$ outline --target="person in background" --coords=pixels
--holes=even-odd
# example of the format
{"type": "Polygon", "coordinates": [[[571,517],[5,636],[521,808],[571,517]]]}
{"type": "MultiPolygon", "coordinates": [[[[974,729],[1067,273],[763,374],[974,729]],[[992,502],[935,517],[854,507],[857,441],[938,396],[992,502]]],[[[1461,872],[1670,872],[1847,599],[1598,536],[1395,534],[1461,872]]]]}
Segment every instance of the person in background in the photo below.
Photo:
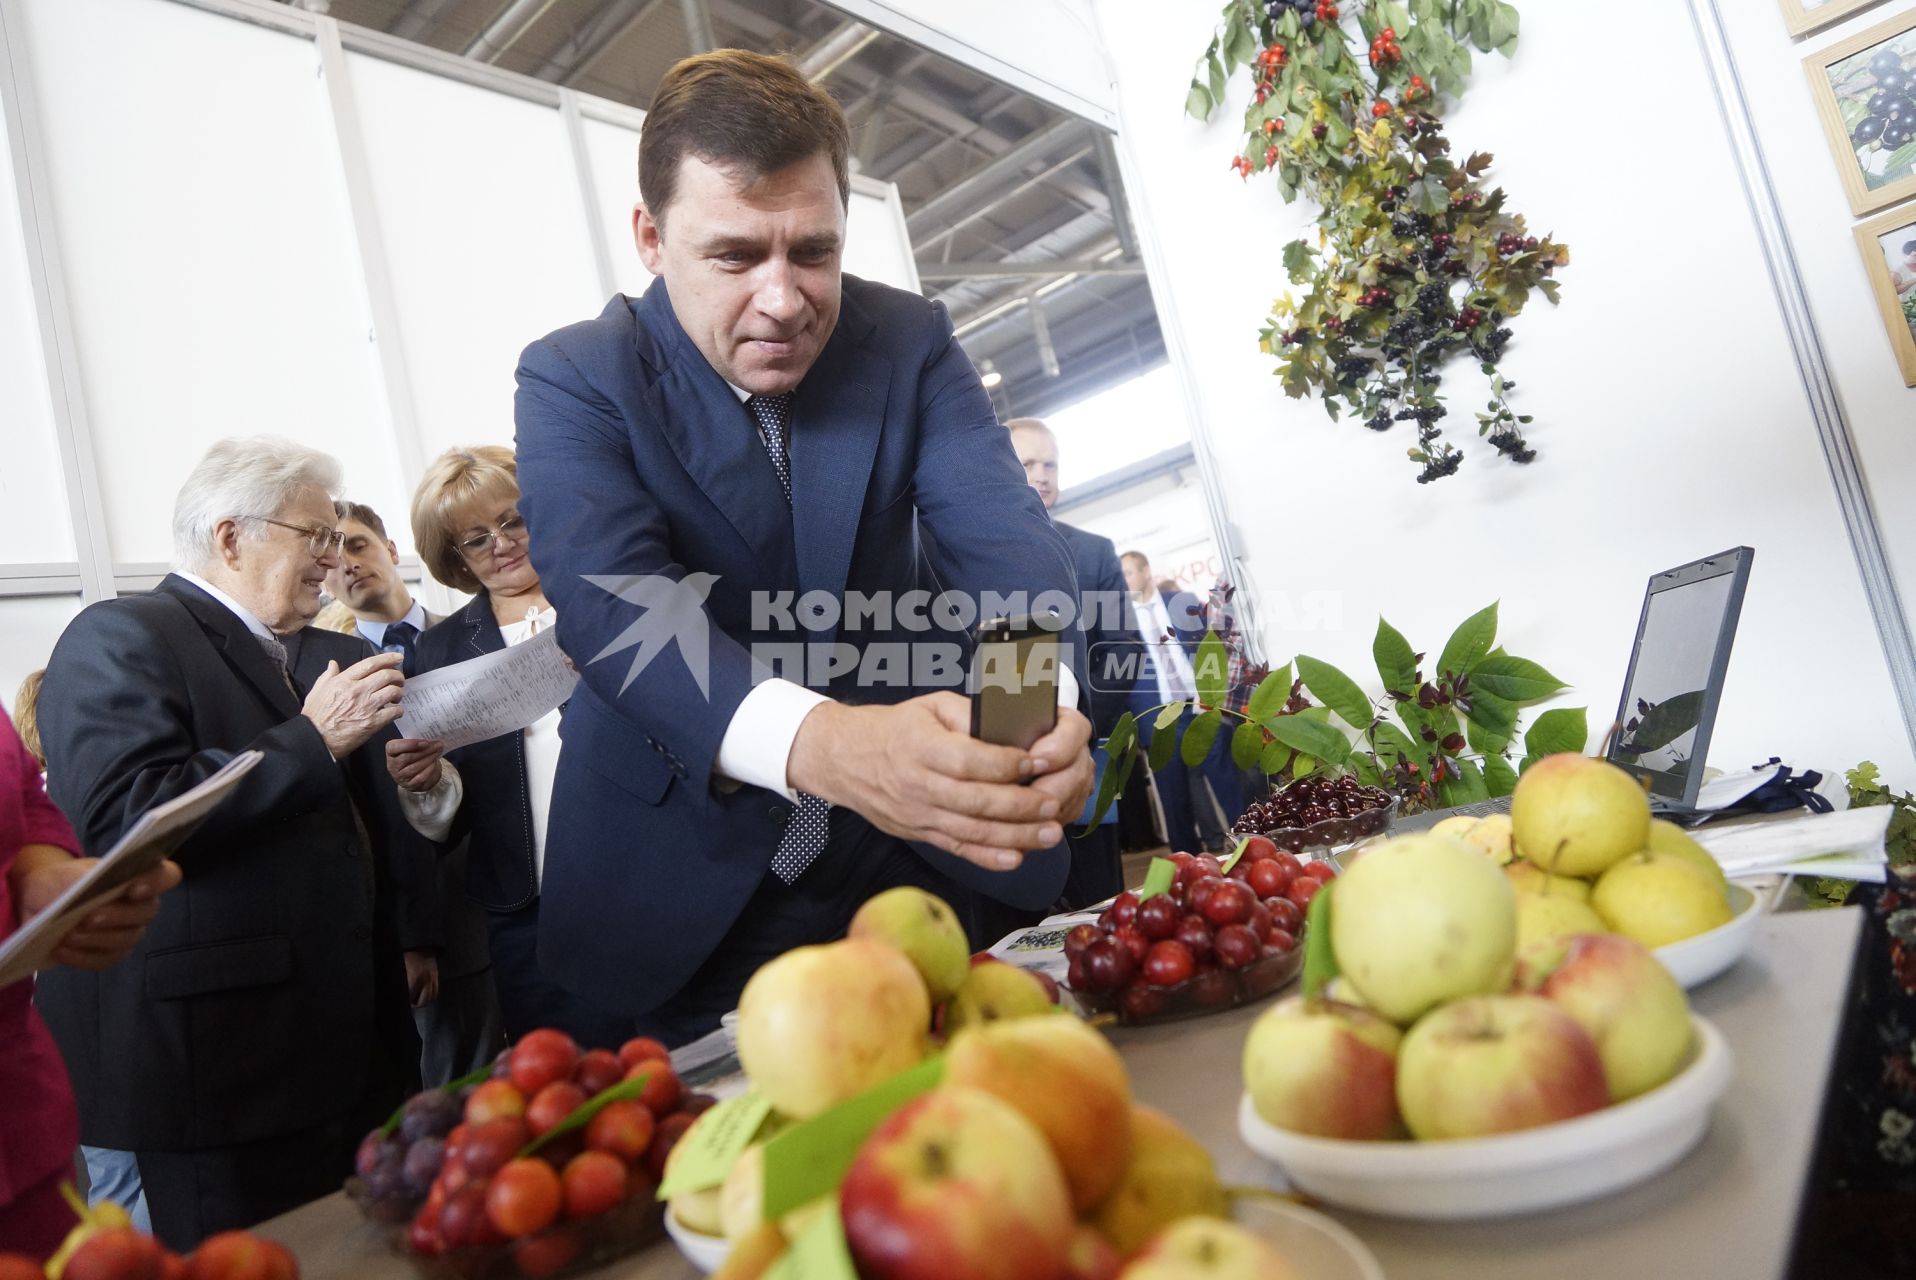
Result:
{"type": "Polygon", "coordinates": [[[35,762],[40,773],[44,775],[46,764],[39,740],[37,704],[44,676],[44,668],[34,671],[24,678],[17,691],[13,706],[13,719],[23,744],[35,762]]]}
{"type": "Polygon", "coordinates": [[[358,633],[357,618],[350,606],[340,599],[328,598],[313,621],[312,626],[341,634],[354,635],[358,633]]]}
{"type": "MultiPolygon", "coordinates": [[[[1221,573],[1214,581],[1205,604],[1204,626],[1216,633],[1225,647],[1228,659],[1228,685],[1223,704],[1227,710],[1241,714],[1246,712],[1252,694],[1269,673],[1268,665],[1253,662],[1248,655],[1240,610],[1236,602],[1236,587],[1221,573]]],[[[1253,766],[1238,770],[1244,804],[1263,799],[1270,791],[1269,780],[1259,768],[1253,766]]]]}
{"type": "MultiPolygon", "coordinates": [[[[1055,519],[1053,525],[1063,537],[1073,560],[1090,677],[1088,692],[1094,742],[1107,738],[1127,707],[1136,676],[1140,648],[1137,637],[1122,617],[1112,615],[1127,593],[1122,569],[1112,541],[1055,519]]],[[[1061,909],[1075,910],[1100,902],[1124,889],[1117,835],[1117,812],[1114,804],[1099,825],[1081,828],[1072,838],[1073,864],[1059,903],[1061,909]]],[[[1059,497],[1059,446],[1054,432],[1039,418],[1017,418],[1006,423],[1014,449],[1030,484],[1050,512],[1059,497]]],[[[1108,767],[1108,759],[1099,753],[1099,770],[1108,767]]]]}
{"type": "MultiPolygon", "coordinates": [[[[32,1004],[32,982],[22,981],[0,988],[0,1154],[0,1252],[21,1252],[40,1260],[53,1253],[75,1221],[58,1187],[71,1176],[78,1129],[74,1098],[54,1042],[32,1004]]],[[[95,863],[84,856],[72,827],[44,793],[37,763],[4,711],[0,709],[0,941],[27,924],[95,863]]],[[[180,883],[180,866],[168,861],[135,879],[120,900],[91,912],[62,940],[52,956],[52,963],[94,973],[118,963],[130,953],[158,912],[162,894],[180,883]]]]}
{"type": "MultiPolygon", "coordinates": [[[[1143,716],[1150,708],[1177,701],[1196,702],[1196,674],[1192,662],[1203,634],[1202,622],[1192,616],[1191,599],[1161,591],[1153,581],[1148,557],[1133,549],[1120,557],[1133,604],[1136,630],[1147,651],[1143,671],[1131,695],[1131,708],[1138,716],[1139,742],[1145,750],[1157,731],[1154,718],[1143,716]]],[[[1221,732],[1198,770],[1188,769],[1176,751],[1164,769],[1154,774],[1171,848],[1194,850],[1205,845],[1196,808],[1210,798],[1203,796],[1202,783],[1208,783],[1227,827],[1243,810],[1242,788],[1229,752],[1229,734],[1221,732]]],[[[1189,706],[1172,730],[1181,738],[1196,714],[1189,706]]],[[[1209,843],[1214,851],[1222,847],[1221,833],[1209,843]]]]}
{"type": "Polygon", "coordinates": [[[73,820],[86,850],[107,850],[144,811],[200,783],[244,750],[264,757],[175,854],[185,874],[126,964],[103,974],[57,969],[42,976],[36,997],[73,1079],[86,1144],[134,1156],[156,1236],[182,1252],[214,1232],[247,1226],[337,1189],[362,1133],[382,1120],[417,1077],[418,1044],[408,1008],[401,950],[439,947],[433,849],[407,825],[383,761],[404,683],[396,655],[374,654],[363,640],[307,629],[340,544],[331,500],[341,477],[334,459],[288,440],[263,437],[218,442],[193,469],[175,498],[174,569],[155,590],[89,604],[64,631],[49,662],[38,711],[52,797],[73,820]]]}
{"type": "MultiPolygon", "coordinates": [[[[466,893],[467,851],[462,843],[440,860],[438,870],[445,917],[441,930],[446,941],[444,952],[409,951],[405,955],[409,989],[415,993],[414,1020],[422,1041],[421,1076],[423,1085],[434,1088],[490,1064],[504,1044],[504,1031],[491,972],[485,912],[466,893]]],[[[360,636],[376,649],[401,655],[404,674],[417,674],[416,643],[425,630],[442,620],[413,598],[400,573],[397,550],[377,512],[363,503],[341,501],[335,505],[343,541],[336,567],[327,575],[327,591],[351,608],[344,631],[360,636]]]]}
{"type": "Polygon", "coordinates": [[[1062,687],[1056,727],[1025,751],[971,739],[969,701],[948,682],[910,671],[922,634],[904,625],[769,620],[754,603],[814,594],[900,601],[925,588],[923,548],[940,583],[972,601],[1075,591],[1068,553],[1031,490],[942,304],[844,274],[850,130],[838,104],[785,61],[740,50],[715,50],[676,63],[655,93],[640,143],[635,243],[654,280],[640,299],[615,296],[600,315],[534,341],[521,355],[515,411],[518,468],[535,563],[559,610],[559,640],[580,668],[557,774],[540,920],[542,962],[564,986],[633,1014],[637,1029],[676,1045],[714,1030],[762,962],[793,947],[841,936],[858,906],[875,892],[907,883],[941,894],[981,892],[1028,910],[1054,902],[1071,867],[1062,826],[1081,810],[1094,777],[1076,680],[1062,687]],[[703,647],[696,670],[679,649],[632,651],[640,591],[662,600],[703,647]],[[855,666],[769,672],[755,647],[841,644],[855,666]],[[907,676],[881,683],[864,666],[869,655],[897,655],[907,676]]]}
{"type": "MultiPolygon", "coordinates": [[[[560,748],[561,707],[526,728],[446,752],[437,740],[396,740],[388,746],[388,766],[416,827],[431,839],[465,843],[466,893],[485,913],[494,984],[507,1035],[514,1040],[539,1027],[559,1027],[584,1046],[615,1048],[630,1035],[631,1021],[598,1008],[547,978],[539,965],[539,917],[548,825],[560,748]]],[[[530,537],[518,509],[517,467],[512,451],[497,445],[448,450],[429,467],[414,496],[411,517],[415,545],[428,572],[446,586],[475,596],[463,609],[430,628],[420,639],[416,654],[420,673],[506,649],[553,627],[557,618],[530,559],[530,537]]]]}

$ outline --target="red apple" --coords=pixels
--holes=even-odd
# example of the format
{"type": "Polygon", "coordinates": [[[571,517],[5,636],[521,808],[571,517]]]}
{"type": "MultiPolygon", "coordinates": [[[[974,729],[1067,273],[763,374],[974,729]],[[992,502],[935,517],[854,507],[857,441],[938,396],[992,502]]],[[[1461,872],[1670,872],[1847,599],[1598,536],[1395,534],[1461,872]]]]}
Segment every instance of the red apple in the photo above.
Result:
{"type": "Polygon", "coordinates": [[[1192,884],[1187,894],[1186,905],[1191,912],[1202,914],[1209,899],[1223,881],[1216,878],[1207,876],[1199,879],[1192,884]]]}
{"type": "Polygon", "coordinates": [[[1133,923],[1140,904],[1136,892],[1126,891],[1117,895],[1108,910],[1113,928],[1133,923]]]}
{"type": "Polygon", "coordinates": [[[862,1280],[1056,1280],[1062,1271],[1074,1223],[1066,1180],[1042,1133],[1009,1104],[982,1090],[945,1085],[904,1105],[876,1129],[861,1148],[841,1184],[840,1201],[846,1240],[862,1280]]]}
{"type": "Polygon", "coordinates": [[[1464,1138],[1531,1128],[1599,1110],[1610,1101],[1602,1060],[1590,1035],[1567,1011],[1546,998],[1526,995],[1487,995],[1454,1000],[1425,1014],[1405,1035],[1398,1057],[1397,1094],[1400,1109],[1413,1135],[1420,1139],[1464,1138]]]}
{"type": "Polygon", "coordinates": [[[494,1245],[502,1242],[504,1238],[492,1224],[486,1212],[486,1203],[489,1183],[472,1182],[451,1193],[439,1215],[438,1234],[446,1249],[456,1249],[494,1245]]]}
{"type": "Polygon", "coordinates": [[[38,1261],[24,1254],[16,1253],[0,1253],[0,1280],[46,1280],[45,1274],[38,1261]]]}
{"type": "Polygon", "coordinates": [[[1310,901],[1321,888],[1323,882],[1315,877],[1307,876],[1299,876],[1292,883],[1287,892],[1287,899],[1301,909],[1308,908],[1310,901]]]}
{"type": "Polygon", "coordinates": [[[1121,1005],[1124,1018],[1132,1022],[1144,1022],[1163,1013],[1167,1005],[1167,997],[1164,991],[1143,985],[1128,987],[1122,994],[1121,1005]]]}
{"type": "Polygon", "coordinates": [[[1622,1101],[1653,1089],[1676,1074],[1689,1051],[1693,1031],[1685,992],[1651,951],[1626,936],[1608,933],[1572,936],[1559,950],[1560,956],[1537,990],[1569,1012],[1591,1036],[1603,1061],[1611,1102],[1622,1101]]]}
{"type": "Polygon", "coordinates": [[[1080,957],[1091,943],[1103,936],[1103,931],[1091,924],[1079,924],[1067,931],[1063,944],[1063,950],[1068,960],[1074,960],[1080,957]]]}
{"type": "Polygon", "coordinates": [[[540,1029],[528,1033],[512,1047],[509,1069],[509,1078],[514,1086],[529,1098],[554,1081],[569,1080],[579,1061],[579,1048],[569,1035],[553,1029],[540,1029]]]}
{"type": "Polygon", "coordinates": [[[1278,897],[1286,892],[1293,878],[1292,873],[1273,858],[1251,863],[1246,882],[1260,898],[1278,897]]]}
{"type": "Polygon", "coordinates": [[[1289,930],[1273,925],[1264,935],[1263,944],[1266,949],[1279,954],[1286,953],[1294,949],[1296,945],[1295,937],[1289,930]]]}
{"type": "Polygon", "coordinates": [[[515,1241],[512,1251],[513,1261],[520,1275],[536,1280],[556,1275],[577,1258],[583,1245],[578,1228],[560,1225],[536,1236],[515,1241]]]}
{"type": "Polygon", "coordinates": [[[1151,940],[1133,923],[1116,928],[1111,936],[1119,941],[1131,953],[1134,965],[1141,965],[1151,945],[1151,940]]]}
{"type": "Polygon", "coordinates": [[[1213,947],[1212,928],[1203,918],[1195,914],[1187,914],[1179,922],[1172,938],[1184,945],[1191,954],[1195,963],[1200,966],[1212,957],[1213,947]]]}
{"type": "Polygon", "coordinates": [[[662,1118],[677,1110],[683,1097],[683,1086],[676,1073],[667,1062],[651,1060],[638,1063],[627,1073],[628,1080],[642,1075],[647,1079],[638,1099],[651,1110],[656,1118],[662,1118]]]}
{"type": "Polygon", "coordinates": [[[1237,993],[1237,983],[1234,975],[1229,971],[1219,968],[1206,968],[1196,972],[1189,985],[1189,998],[1198,1006],[1208,1008],[1221,1008],[1230,1005],[1237,993]]]}
{"type": "Polygon", "coordinates": [[[1258,1018],[1246,1039],[1242,1062],[1246,1089],[1258,1114],[1271,1125],[1295,1132],[1344,1139],[1376,1140],[1403,1136],[1403,1127],[1396,1100],[1396,1057],[1402,1036],[1395,1026],[1366,1008],[1294,995],[1277,1003],[1258,1018]]]}
{"type": "Polygon", "coordinates": [[[642,1165],[654,1182],[662,1180],[666,1161],[672,1149],[694,1122],[696,1118],[683,1112],[675,1112],[658,1121],[651,1145],[647,1148],[642,1165]]]}

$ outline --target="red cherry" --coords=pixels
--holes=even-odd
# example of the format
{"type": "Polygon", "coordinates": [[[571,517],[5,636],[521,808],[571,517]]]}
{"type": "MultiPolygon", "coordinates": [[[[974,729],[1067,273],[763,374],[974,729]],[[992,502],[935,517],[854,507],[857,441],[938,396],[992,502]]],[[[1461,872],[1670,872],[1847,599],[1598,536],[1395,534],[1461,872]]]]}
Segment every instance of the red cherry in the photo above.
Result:
{"type": "Polygon", "coordinates": [[[1311,900],[1322,887],[1323,882],[1313,877],[1302,877],[1292,884],[1287,894],[1288,899],[1300,908],[1307,908],[1311,900]]]}
{"type": "Polygon", "coordinates": [[[1189,979],[1195,971],[1196,961],[1190,950],[1182,943],[1175,940],[1164,940],[1153,943],[1142,967],[1142,974],[1148,984],[1161,988],[1175,986],[1189,979]]]}

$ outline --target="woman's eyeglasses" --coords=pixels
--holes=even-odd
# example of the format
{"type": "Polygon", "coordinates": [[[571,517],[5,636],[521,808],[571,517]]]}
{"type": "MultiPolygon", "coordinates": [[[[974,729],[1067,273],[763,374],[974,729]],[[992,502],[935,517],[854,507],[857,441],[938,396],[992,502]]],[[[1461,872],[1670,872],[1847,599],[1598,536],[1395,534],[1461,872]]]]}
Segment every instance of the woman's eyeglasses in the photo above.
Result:
{"type": "Polygon", "coordinates": [[[340,554],[347,535],[342,531],[334,529],[300,526],[261,516],[250,518],[306,535],[308,552],[317,559],[340,554]]]}
{"type": "Polygon", "coordinates": [[[497,538],[515,542],[523,538],[526,531],[526,523],[521,515],[514,513],[502,519],[496,527],[460,540],[456,544],[460,551],[468,557],[475,557],[487,552],[497,538]]]}

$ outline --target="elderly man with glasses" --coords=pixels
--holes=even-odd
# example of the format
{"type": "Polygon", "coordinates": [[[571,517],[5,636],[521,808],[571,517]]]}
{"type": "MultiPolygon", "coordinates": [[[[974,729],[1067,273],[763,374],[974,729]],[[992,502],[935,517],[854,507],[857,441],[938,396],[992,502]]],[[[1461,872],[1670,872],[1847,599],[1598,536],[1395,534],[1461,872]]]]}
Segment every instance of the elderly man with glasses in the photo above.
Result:
{"type": "Polygon", "coordinates": [[[399,654],[375,654],[365,640],[308,627],[342,544],[332,503],[341,481],[335,460],[290,441],[265,437],[217,443],[180,488],[174,514],[175,569],[154,591],[93,603],[70,624],[51,657],[38,714],[54,800],[73,822],[88,853],[103,853],[142,812],[198,783],[245,749],[265,757],[175,856],[185,876],[127,962],[107,973],[50,972],[36,995],[75,1085],[89,1162],[133,1159],[156,1234],[182,1252],[210,1233],[254,1223],[337,1188],[360,1134],[379,1122],[416,1077],[419,1050],[410,1015],[401,951],[440,947],[441,908],[432,848],[406,822],[383,760],[404,685],[399,654]]]}

